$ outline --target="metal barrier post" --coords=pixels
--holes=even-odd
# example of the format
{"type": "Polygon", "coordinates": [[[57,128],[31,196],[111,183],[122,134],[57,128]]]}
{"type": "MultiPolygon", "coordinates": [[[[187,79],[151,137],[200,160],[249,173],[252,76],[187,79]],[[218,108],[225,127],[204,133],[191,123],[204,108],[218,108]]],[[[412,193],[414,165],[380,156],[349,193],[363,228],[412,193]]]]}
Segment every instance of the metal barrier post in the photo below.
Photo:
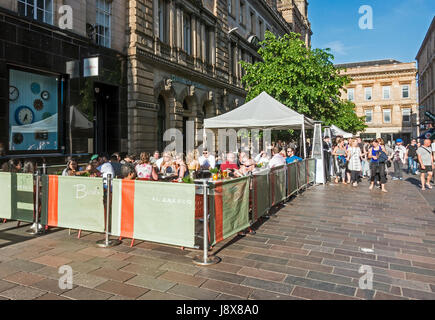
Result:
{"type": "Polygon", "coordinates": [[[109,239],[109,224],[110,218],[109,220],[111,209],[111,195],[112,175],[108,173],[107,178],[107,188],[106,209],[106,223],[105,238],[106,239],[97,241],[97,246],[104,248],[111,247],[118,245],[122,242],[121,241],[117,239],[109,239]]]}
{"type": "Polygon", "coordinates": [[[35,216],[34,223],[30,228],[30,229],[26,231],[29,234],[37,236],[42,234],[43,232],[43,228],[39,228],[39,207],[40,181],[40,177],[39,172],[38,170],[35,174],[35,194],[36,192],[35,199],[34,207],[35,209],[35,216]]]}
{"type": "Polygon", "coordinates": [[[202,266],[206,266],[216,264],[222,260],[216,256],[209,256],[208,253],[208,200],[208,194],[207,189],[208,191],[207,181],[203,179],[203,202],[204,206],[203,213],[204,217],[203,218],[204,222],[203,233],[204,231],[203,238],[204,236],[203,244],[204,248],[203,249],[203,256],[197,256],[193,259],[193,263],[202,266]]]}
{"type": "Polygon", "coordinates": [[[43,163],[42,168],[42,174],[45,175],[47,174],[47,170],[46,163],[43,163]]]}

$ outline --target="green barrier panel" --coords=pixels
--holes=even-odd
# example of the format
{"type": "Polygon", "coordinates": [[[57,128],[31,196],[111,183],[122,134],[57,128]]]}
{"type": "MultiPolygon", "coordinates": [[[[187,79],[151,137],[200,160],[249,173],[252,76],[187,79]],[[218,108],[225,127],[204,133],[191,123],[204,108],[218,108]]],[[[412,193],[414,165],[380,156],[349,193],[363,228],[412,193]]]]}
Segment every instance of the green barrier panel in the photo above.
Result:
{"type": "Polygon", "coordinates": [[[267,214],[270,207],[270,195],[269,174],[266,170],[264,174],[254,175],[252,177],[252,206],[253,220],[254,222],[259,218],[267,214]]]}
{"type": "Polygon", "coordinates": [[[273,206],[277,204],[286,199],[287,196],[286,191],[286,166],[282,166],[280,167],[276,167],[271,169],[270,176],[270,186],[271,186],[270,190],[271,196],[270,195],[271,201],[271,206],[273,206]]]}
{"type": "Polygon", "coordinates": [[[298,191],[298,176],[297,178],[298,167],[297,163],[292,163],[288,165],[287,166],[287,181],[288,179],[287,186],[288,184],[287,195],[290,196],[294,194],[294,193],[298,191]]]}
{"type": "Polygon", "coordinates": [[[249,227],[250,226],[249,215],[249,191],[250,176],[237,179],[215,182],[210,185],[210,192],[213,197],[208,197],[211,201],[209,206],[210,210],[210,243],[213,245],[249,227]]]}
{"type": "Polygon", "coordinates": [[[315,182],[316,168],[316,160],[314,159],[310,159],[308,160],[309,166],[309,183],[313,183],[315,182]]]}
{"type": "Polygon", "coordinates": [[[53,176],[42,176],[43,189],[42,218],[47,220],[47,225],[54,227],[77,229],[95,232],[105,232],[105,218],[103,198],[104,192],[102,179],[96,178],[53,176]]]}
{"type": "Polygon", "coordinates": [[[114,180],[113,182],[112,201],[111,234],[123,237],[194,248],[195,244],[195,185],[191,184],[177,183],[142,181],[114,180]]]}
{"type": "Polygon", "coordinates": [[[306,174],[306,165],[305,160],[303,161],[299,161],[297,162],[298,168],[298,188],[300,189],[306,186],[307,181],[306,174]]]}
{"type": "Polygon", "coordinates": [[[32,223],[34,219],[34,179],[32,174],[10,173],[0,173],[0,206],[1,204],[0,218],[21,221],[32,223]]]}

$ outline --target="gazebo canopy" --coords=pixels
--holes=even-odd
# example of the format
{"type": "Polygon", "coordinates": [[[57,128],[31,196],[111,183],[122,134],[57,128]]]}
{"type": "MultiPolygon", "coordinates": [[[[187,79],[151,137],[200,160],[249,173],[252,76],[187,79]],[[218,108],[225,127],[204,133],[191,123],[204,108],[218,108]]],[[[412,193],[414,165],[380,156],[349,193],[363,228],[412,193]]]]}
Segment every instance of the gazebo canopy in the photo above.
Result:
{"type": "Polygon", "coordinates": [[[276,129],[274,130],[291,129],[314,128],[314,121],[295,111],[284,105],[263,91],[262,93],[252,100],[241,106],[231,111],[219,116],[213,118],[205,119],[204,124],[204,128],[209,129],[238,128],[276,129]]]}
{"type": "Polygon", "coordinates": [[[352,138],[354,134],[346,132],[343,130],[334,125],[331,126],[331,131],[334,136],[342,136],[344,138],[352,138]]]}

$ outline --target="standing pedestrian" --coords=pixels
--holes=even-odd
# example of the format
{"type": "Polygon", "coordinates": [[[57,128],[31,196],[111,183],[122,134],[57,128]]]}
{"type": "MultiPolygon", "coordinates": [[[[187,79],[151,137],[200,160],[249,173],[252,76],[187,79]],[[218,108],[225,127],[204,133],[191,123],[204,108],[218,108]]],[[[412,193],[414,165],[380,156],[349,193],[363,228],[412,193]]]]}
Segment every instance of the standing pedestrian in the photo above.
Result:
{"type": "Polygon", "coordinates": [[[431,139],[425,139],[423,145],[417,150],[418,160],[420,167],[419,171],[420,171],[421,186],[421,190],[425,190],[427,185],[428,189],[432,189],[431,183],[431,179],[433,174],[434,158],[432,152],[431,143],[431,139]],[[425,184],[425,174],[427,174],[427,180],[425,184]]]}
{"type": "Polygon", "coordinates": [[[350,145],[347,151],[348,168],[351,174],[351,182],[355,188],[358,184],[359,178],[362,168],[361,161],[361,150],[359,146],[358,142],[355,138],[350,140],[350,145]]]}
{"type": "Polygon", "coordinates": [[[339,138],[338,140],[337,138],[337,144],[334,149],[332,153],[334,157],[334,161],[336,169],[336,176],[335,183],[339,183],[339,179],[341,176],[342,182],[343,184],[347,184],[346,181],[346,169],[347,165],[346,158],[346,149],[343,138],[339,138]]]}
{"type": "Polygon", "coordinates": [[[394,166],[394,173],[393,180],[403,180],[403,175],[402,170],[406,160],[406,153],[407,153],[406,149],[403,145],[403,141],[402,139],[398,139],[397,138],[396,143],[394,150],[393,162],[394,166]]]}
{"type": "Polygon", "coordinates": [[[328,183],[331,179],[331,169],[330,171],[331,165],[331,159],[332,147],[329,136],[325,136],[323,142],[323,146],[324,164],[324,168],[326,181],[328,181],[328,183]]]}
{"type": "Polygon", "coordinates": [[[417,167],[417,162],[418,158],[417,156],[417,152],[418,146],[417,148],[417,143],[416,139],[412,139],[411,143],[409,144],[407,148],[407,152],[406,156],[408,160],[408,165],[407,172],[408,174],[413,173],[411,174],[416,175],[417,167]]]}
{"type": "Polygon", "coordinates": [[[371,183],[369,189],[372,190],[374,186],[376,180],[380,181],[382,192],[389,192],[385,188],[386,181],[385,166],[385,162],[388,157],[377,139],[372,140],[372,146],[369,150],[368,157],[370,160],[371,179],[371,183]]]}

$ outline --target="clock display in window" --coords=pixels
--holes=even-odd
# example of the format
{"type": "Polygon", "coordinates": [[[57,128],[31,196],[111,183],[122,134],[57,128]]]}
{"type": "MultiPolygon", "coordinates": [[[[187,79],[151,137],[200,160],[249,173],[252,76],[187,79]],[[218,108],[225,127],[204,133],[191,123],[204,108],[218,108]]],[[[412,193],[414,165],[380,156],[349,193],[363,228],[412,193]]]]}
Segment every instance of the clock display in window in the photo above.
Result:
{"type": "Polygon", "coordinates": [[[22,125],[26,125],[30,124],[34,122],[34,114],[32,110],[28,107],[26,106],[22,106],[16,109],[15,118],[17,124],[22,125]]]}
{"type": "Polygon", "coordinates": [[[41,98],[44,100],[48,100],[50,96],[49,92],[47,91],[43,91],[41,94],[41,98]]]}
{"type": "Polygon", "coordinates": [[[19,92],[18,88],[14,86],[10,86],[9,89],[9,101],[16,101],[19,97],[19,92]]]}
{"type": "Polygon", "coordinates": [[[14,133],[13,136],[13,143],[17,145],[23,144],[22,143],[24,139],[23,134],[21,133],[14,133]]]}

